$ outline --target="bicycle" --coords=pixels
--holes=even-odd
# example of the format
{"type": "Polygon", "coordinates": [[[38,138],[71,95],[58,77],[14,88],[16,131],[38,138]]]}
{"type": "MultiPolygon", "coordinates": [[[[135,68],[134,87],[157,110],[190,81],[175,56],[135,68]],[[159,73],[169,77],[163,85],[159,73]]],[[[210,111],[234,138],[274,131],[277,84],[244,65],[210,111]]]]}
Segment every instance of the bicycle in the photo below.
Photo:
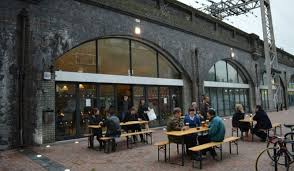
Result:
{"type": "Polygon", "coordinates": [[[277,171],[280,169],[284,168],[283,170],[286,168],[287,171],[292,170],[294,170],[294,153],[290,151],[289,151],[287,146],[291,145],[291,147],[294,143],[294,140],[290,138],[289,137],[294,135],[294,131],[286,134],[285,133],[284,137],[273,136],[273,137],[268,138],[268,141],[267,148],[261,151],[256,160],[255,166],[255,170],[257,171],[266,170],[268,171],[273,170],[277,171]],[[270,158],[270,160],[267,159],[270,158]]]}

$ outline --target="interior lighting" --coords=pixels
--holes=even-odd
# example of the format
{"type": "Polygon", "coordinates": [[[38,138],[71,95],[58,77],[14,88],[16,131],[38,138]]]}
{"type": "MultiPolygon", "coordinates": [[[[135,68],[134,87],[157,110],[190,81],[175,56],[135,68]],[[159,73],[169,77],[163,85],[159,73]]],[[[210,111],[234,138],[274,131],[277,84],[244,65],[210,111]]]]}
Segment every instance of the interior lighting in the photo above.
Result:
{"type": "Polygon", "coordinates": [[[137,26],[135,28],[135,34],[140,35],[141,33],[141,28],[137,26]]]}

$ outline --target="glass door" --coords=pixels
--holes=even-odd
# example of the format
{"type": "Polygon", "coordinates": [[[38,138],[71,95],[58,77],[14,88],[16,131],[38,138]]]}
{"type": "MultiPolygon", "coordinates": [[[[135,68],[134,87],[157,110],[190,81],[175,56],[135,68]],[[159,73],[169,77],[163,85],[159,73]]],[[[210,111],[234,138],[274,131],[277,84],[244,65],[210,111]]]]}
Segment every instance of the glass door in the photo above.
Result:
{"type": "Polygon", "coordinates": [[[117,85],[116,88],[116,97],[117,105],[118,109],[117,107],[118,114],[121,114],[123,111],[128,112],[129,107],[134,106],[132,105],[132,101],[131,86],[129,85],[117,85]],[[127,103],[124,103],[123,104],[124,96],[128,96],[127,103]],[[125,106],[123,105],[125,104],[125,106]]]}
{"type": "Polygon", "coordinates": [[[57,141],[62,140],[68,139],[72,138],[76,136],[76,115],[77,111],[76,109],[77,105],[76,96],[76,84],[66,83],[57,83],[56,86],[56,97],[55,101],[56,115],[56,125],[55,123],[56,131],[55,135],[57,141]]]}
{"type": "Polygon", "coordinates": [[[100,112],[102,116],[102,117],[106,117],[106,112],[109,108],[111,106],[117,107],[115,106],[114,93],[114,86],[112,85],[99,85],[99,96],[98,103],[100,107],[100,112]]]}
{"type": "Polygon", "coordinates": [[[172,116],[171,105],[171,101],[169,87],[160,87],[159,96],[159,103],[160,115],[159,121],[160,119],[160,124],[165,125],[166,125],[168,118],[172,116]]]}
{"type": "Polygon", "coordinates": [[[133,100],[133,105],[138,111],[140,100],[142,99],[146,100],[145,99],[144,87],[142,86],[133,86],[133,92],[132,90],[133,94],[132,92],[133,98],[132,96],[133,100]]]}
{"type": "Polygon", "coordinates": [[[97,107],[97,101],[96,96],[97,92],[96,89],[96,85],[90,84],[84,84],[80,83],[79,86],[79,123],[80,131],[79,129],[80,134],[84,134],[89,132],[88,127],[89,119],[91,111],[93,108],[97,107]]]}

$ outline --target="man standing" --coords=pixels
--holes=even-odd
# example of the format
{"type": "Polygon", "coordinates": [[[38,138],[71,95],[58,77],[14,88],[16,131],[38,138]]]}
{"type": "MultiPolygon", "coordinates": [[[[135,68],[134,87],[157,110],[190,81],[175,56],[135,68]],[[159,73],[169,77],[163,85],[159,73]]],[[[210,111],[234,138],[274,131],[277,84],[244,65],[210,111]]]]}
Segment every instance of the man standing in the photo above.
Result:
{"type": "Polygon", "coordinates": [[[124,94],[123,99],[120,105],[120,111],[119,118],[121,122],[126,122],[126,116],[129,111],[129,110],[132,106],[131,101],[130,103],[129,99],[127,95],[125,95],[124,94]]]}
{"type": "Polygon", "coordinates": [[[204,96],[203,101],[201,105],[201,110],[200,108],[201,114],[199,114],[200,117],[202,121],[205,121],[207,118],[207,114],[208,110],[210,107],[209,97],[208,96],[204,96]]]}

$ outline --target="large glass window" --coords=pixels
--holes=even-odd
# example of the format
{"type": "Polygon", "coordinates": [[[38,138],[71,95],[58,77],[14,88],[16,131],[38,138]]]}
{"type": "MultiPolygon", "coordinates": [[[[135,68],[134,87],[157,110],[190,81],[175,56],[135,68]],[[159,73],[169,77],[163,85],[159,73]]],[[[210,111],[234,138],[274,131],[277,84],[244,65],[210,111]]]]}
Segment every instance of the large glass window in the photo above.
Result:
{"type": "Polygon", "coordinates": [[[227,75],[226,62],[224,61],[220,61],[216,63],[215,66],[216,77],[216,81],[221,82],[227,82],[227,75]]]}
{"type": "Polygon", "coordinates": [[[99,73],[105,74],[124,75],[129,75],[130,73],[129,66],[130,68],[130,61],[129,44],[129,40],[125,39],[102,39],[98,40],[98,67],[99,73]]]}
{"type": "Polygon", "coordinates": [[[232,65],[227,64],[228,76],[228,82],[234,83],[238,83],[237,70],[231,66],[232,65]]]}
{"type": "Polygon", "coordinates": [[[212,81],[223,82],[238,83],[247,84],[247,81],[243,73],[235,66],[225,61],[220,61],[216,63],[209,69],[208,76],[206,80],[207,81],[212,81]]]}
{"type": "Polygon", "coordinates": [[[159,73],[159,77],[162,78],[168,78],[179,79],[181,77],[179,72],[178,71],[165,57],[160,54],[158,54],[158,61],[159,73]]]}
{"type": "Polygon", "coordinates": [[[70,138],[75,136],[76,134],[76,107],[77,103],[76,98],[76,85],[74,84],[68,84],[58,83],[60,84],[56,84],[56,100],[55,98],[56,106],[55,104],[56,110],[56,120],[55,118],[56,124],[55,123],[56,128],[56,132],[55,137],[56,135],[56,140],[62,140],[70,138]]]}
{"type": "Polygon", "coordinates": [[[166,124],[167,121],[170,116],[172,115],[171,110],[171,100],[170,96],[169,87],[160,87],[159,96],[159,101],[161,117],[161,119],[160,117],[161,123],[166,124]]]}
{"type": "Polygon", "coordinates": [[[269,107],[268,94],[268,90],[264,89],[262,89],[260,90],[261,98],[261,104],[264,109],[268,109],[269,107]]]}
{"type": "Polygon", "coordinates": [[[145,45],[141,43],[135,41],[131,41],[131,45],[132,61],[132,75],[135,76],[155,77],[157,77],[157,62],[156,51],[145,45]]]}
{"type": "Polygon", "coordinates": [[[68,71],[73,72],[75,72],[96,73],[96,41],[92,41],[83,44],[73,49],[66,53],[61,57],[56,60],[55,65],[56,70],[68,71]]]}
{"type": "Polygon", "coordinates": [[[216,81],[216,76],[215,69],[215,65],[212,67],[211,68],[208,73],[207,81],[216,81]]]}
{"type": "Polygon", "coordinates": [[[112,106],[116,107],[115,103],[114,94],[114,86],[112,85],[100,85],[99,88],[100,88],[99,95],[99,99],[100,113],[104,116],[106,116],[106,111],[110,108],[108,107],[112,106]]]}
{"type": "Polygon", "coordinates": [[[80,118],[79,117],[80,122],[81,134],[84,134],[89,132],[88,127],[89,119],[92,108],[97,107],[96,94],[96,85],[86,84],[79,84],[79,100],[80,118]]]}

